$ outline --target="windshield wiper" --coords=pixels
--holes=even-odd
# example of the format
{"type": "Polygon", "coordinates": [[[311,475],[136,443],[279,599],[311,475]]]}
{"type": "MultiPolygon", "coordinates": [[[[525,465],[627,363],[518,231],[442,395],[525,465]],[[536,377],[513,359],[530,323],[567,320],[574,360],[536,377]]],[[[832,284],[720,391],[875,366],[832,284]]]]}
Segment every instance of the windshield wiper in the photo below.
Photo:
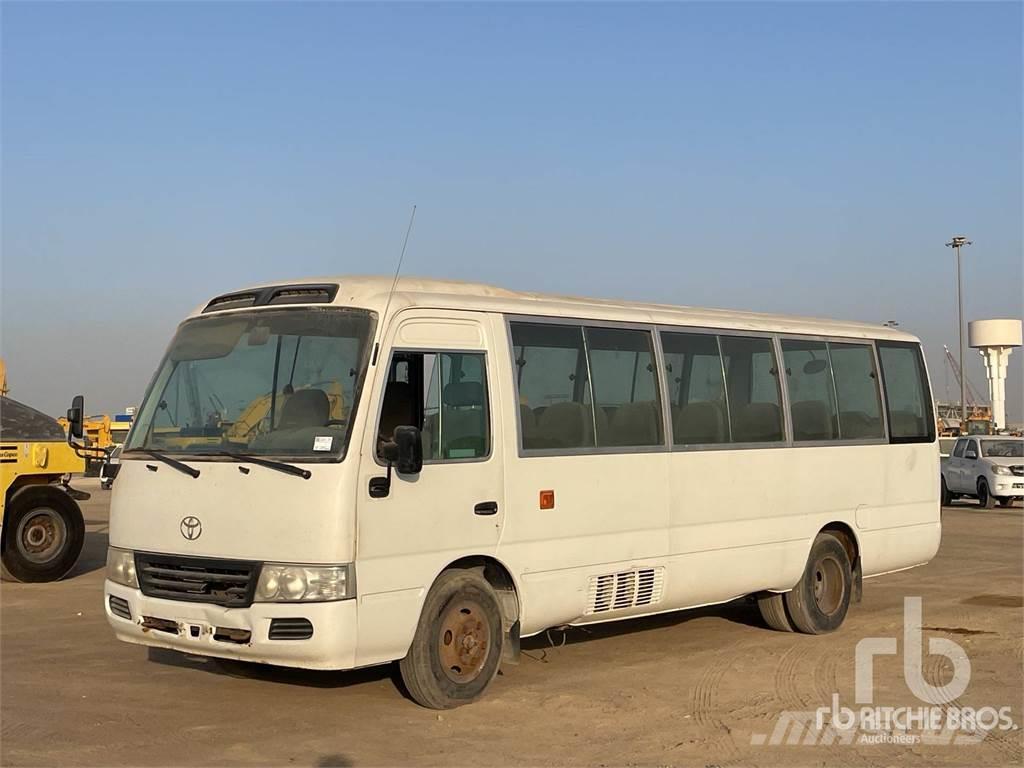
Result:
{"type": "Polygon", "coordinates": [[[194,468],[186,464],[161,453],[143,448],[142,452],[155,458],[167,464],[180,472],[187,474],[194,478],[200,477],[200,470],[194,468]]]}
{"type": "Polygon", "coordinates": [[[265,467],[307,479],[311,478],[311,472],[303,468],[287,463],[253,456],[245,454],[226,451],[215,451],[214,455],[226,456],[231,458],[265,467]]]}

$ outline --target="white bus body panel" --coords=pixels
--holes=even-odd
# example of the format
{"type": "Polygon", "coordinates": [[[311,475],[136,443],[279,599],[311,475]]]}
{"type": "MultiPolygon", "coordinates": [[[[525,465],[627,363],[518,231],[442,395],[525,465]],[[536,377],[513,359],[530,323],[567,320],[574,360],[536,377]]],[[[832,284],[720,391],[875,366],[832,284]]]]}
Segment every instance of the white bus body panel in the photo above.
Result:
{"type": "MultiPolygon", "coordinates": [[[[380,320],[378,358],[368,371],[343,462],[304,464],[314,474],[309,481],[252,464],[244,475],[236,462],[195,461],[202,474],[196,480],[155,459],[124,457],[111,505],[110,544],[145,552],[311,564],[355,563],[357,599],[315,604],[256,603],[243,609],[157,599],[107,581],[105,593],[128,600],[134,617],[150,615],[198,625],[252,629],[253,641],[243,646],[153,632],[106,612],[120,640],[192,652],[309,668],[352,668],[401,658],[408,651],[429,586],[447,565],[464,558],[491,558],[507,570],[516,589],[522,636],[556,625],[606,621],[720,602],[761,590],[787,591],[800,579],[814,537],[825,525],[845,525],[856,539],[865,577],[926,563],[937,551],[940,538],[938,452],[934,443],[882,444],[695,450],[661,448],[560,456],[520,455],[517,422],[519,410],[506,319],[518,312],[531,316],[593,317],[642,325],[686,320],[681,310],[516,296],[493,289],[424,295],[419,306],[400,288],[390,315],[380,320]],[[471,351],[485,353],[492,447],[486,459],[427,464],[415,478],[394,475],[388,497],[370,498],[369,482],[386,471],[375,459],[378,420],[390,356],[394,350],[471,351]],[[635,585],[642,576],[652,592],[649,601],[612,610],[597,610],[594,591],[603,583],[635,585]],[[311,641],[266,641],[271,617],[310,617],[317,629],[311,641]],[[201,519],[203,534],[191,542],[182,535],[181,520],[188,515],[201,519]],[[475,504],[493,501],[499,506],[495,516],[474,515],[475,504]],[[554,509],[540,510],[539,493],[554,490],[554,509]]],[[[695,325],[816,333],[816,321],[762,317],[694,309],[695,325]]],[[[383,311],[386,282],[377,295],[370,279],[354,279],[336,302],[383,311]]],[[[913,338],[888,328],[850,327],[824,320],[822,334],[909,341],[913,338]]]]}

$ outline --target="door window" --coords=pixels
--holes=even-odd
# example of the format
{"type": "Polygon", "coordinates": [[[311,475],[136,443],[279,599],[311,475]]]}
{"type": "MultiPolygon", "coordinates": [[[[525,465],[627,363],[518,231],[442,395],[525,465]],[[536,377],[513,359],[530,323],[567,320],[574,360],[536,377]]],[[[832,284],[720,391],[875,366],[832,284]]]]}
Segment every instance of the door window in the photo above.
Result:
{"type": "Polygon", "coordinates": [[[962,458],[964,454],[965,448],[967,441],[961,439],[956,442],[952,455],[957,458],[962,458]]]}
{"type": "Polygon", "coordinates": [[[378,425],[377,456],[383,459],[382,450],[397,426],[415,426],[421,430],[424,462],[438,462],[484,458],[490,454],[490,422],[485,356],[479,353],[449,352],[396,352],[392,358],[378,425]]]}

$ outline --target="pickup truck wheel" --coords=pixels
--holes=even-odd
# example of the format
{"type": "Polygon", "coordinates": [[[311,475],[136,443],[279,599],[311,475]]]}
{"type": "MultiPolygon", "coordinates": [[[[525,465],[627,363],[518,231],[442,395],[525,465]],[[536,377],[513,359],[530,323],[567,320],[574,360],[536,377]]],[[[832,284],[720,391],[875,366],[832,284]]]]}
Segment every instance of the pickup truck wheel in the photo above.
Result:
{"type": "Polygon", "coordinates": [[[85,533],[83,516],[76,502],[65,492],[53,486],[27,486],[15,493],[8,504],[3,529],[2,575],[5,579],[26,582],[45,582],[60,579],[70,571],[77,561],[84,543],[85,533]]]}
{"type": "Polygon", "coordinates": [[[953,497],[948,488],[944,477],[941,478],[941,506],[950,506],[952,502],[953,497]]]}
{"type": "Polygon", "coordinates": [[[995,499],[991,494],[986,478],[979,478],[977,485],[977,496],[981,507],[987,509],[993,509],[995,505],[995,499]]]}

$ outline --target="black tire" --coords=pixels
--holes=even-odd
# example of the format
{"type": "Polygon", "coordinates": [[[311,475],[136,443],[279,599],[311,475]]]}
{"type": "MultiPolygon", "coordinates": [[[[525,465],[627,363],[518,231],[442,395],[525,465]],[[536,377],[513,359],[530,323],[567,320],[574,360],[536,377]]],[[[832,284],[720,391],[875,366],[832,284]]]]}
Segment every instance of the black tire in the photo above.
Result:
{"type": "Polygon", "coordinates": [[[980,506],[985,509],[993,509],[995,505],[995,499],[991,494],[986,478],[979,478],[977,482],[977,496],[980,506]]]}
{"type": "Polygon", "coordinates": [[[944,476],[941,479],[941,506],[950,506],[952,503],[953,497],[948,488],[944,476]]]}
{"type": "Polygon", "coordinates": [[[1008,496],[1006,497],[1002,497],[998,498],[998,501],[1001,507],[1011,507],[1013,504],[1015,498],[1008,496]]]}
{"type": "Polygon", "coordinates": [[[64,491],[55,486],[26,486],[14,494],[7,505],[3,527],[2,560],[4,579],[25,582],[45,582],[60,579],[72,569],[80,556],[85,536],[84,520],[78,504],[64,491]]]}
{"type": "Polygon", "coordinates": [[[407,655],[399,663],[402,680],[413,700],[425,707],[436,709],[448,709],[472,702],[481,695],[497,674],[502,654],[503,638],[501,612],[494,590],[478,571],[461,569],[442,572],[427,595],[413,641],[407,655]]]}
{"type": "Polygon", "coordinates": [[[824,532],[818,534],[812,546],[806,567],[799,583],[784,596],[788,615],[796,630],[808,634],[824,634],[835,630],[842,624],[848,610],[853,588],[852,569],[848,555],[842,543],[835,536],[824,532]]]}
{"type": "Polygon", "coordinates": [[[762,617],[769,627],[775,630],[785,632],[793,632],[794,628],[786,613],[784,595],[779,593],[765,593],[757,597],[758,607],[762,617]]]}

